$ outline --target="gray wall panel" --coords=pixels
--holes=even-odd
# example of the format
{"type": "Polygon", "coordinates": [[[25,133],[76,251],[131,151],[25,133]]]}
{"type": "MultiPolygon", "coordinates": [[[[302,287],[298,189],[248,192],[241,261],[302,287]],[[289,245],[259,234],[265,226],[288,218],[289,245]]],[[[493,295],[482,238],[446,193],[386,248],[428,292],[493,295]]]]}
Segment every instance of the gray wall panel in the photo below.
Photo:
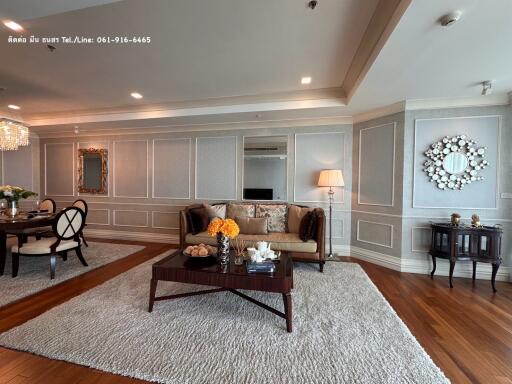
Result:
{"type": "Polygon", "coordinates": [[[45,185],[45,194],[55,196],[75,196],[75,168],[74,143],[68,143],[49,143],[45,145],[44,155],[45,157],[44,165],[45,185]]]}
{"type": "Polygon", "coordinates": [[[121,140],[113,142],[114,154],[113,164],[114,184],[114,197],[141,198],[148,198],[148,140],[121,140]]]}
{"type": "Polygon", "coordinates": [[[181,199],[190,199],[190,194],[191,172],[190,168],[191,164],[191,138],[184,138],[182,139],[161,139],[153,140],[153,198],[181,199]]]}

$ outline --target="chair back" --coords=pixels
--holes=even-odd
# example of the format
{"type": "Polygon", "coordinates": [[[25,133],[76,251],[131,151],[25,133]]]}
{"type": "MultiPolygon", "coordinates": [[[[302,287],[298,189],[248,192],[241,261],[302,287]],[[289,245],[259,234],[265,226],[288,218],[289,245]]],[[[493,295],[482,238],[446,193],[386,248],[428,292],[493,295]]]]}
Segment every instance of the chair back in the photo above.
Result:
{"type": "Polygon", "coordinates": [[[68,240],[74,238],[78,238],[78,234],[82,231],[85,223],[85,214],[80,208],[76,207],[68,207],[59,212],[52,226],[53,231],[57,238],[64,240],[68,240]]]}
{"type": "Polygon", "coordinates": [[[38,209],[41,210],[45,210],[49,212],[47,213],[55,213],[56,211],[56,204],[54,200],[50,198],[46,198],[40,202],[38,209]]]}
{"type": "Polygon", "coordinates": [[[85,200],[81,199],[78,199],[74,201],[72,205],[74,207],[76,207],[82,210],[85,216],[87,216],[88,210],[88,206],[85,200]]]}

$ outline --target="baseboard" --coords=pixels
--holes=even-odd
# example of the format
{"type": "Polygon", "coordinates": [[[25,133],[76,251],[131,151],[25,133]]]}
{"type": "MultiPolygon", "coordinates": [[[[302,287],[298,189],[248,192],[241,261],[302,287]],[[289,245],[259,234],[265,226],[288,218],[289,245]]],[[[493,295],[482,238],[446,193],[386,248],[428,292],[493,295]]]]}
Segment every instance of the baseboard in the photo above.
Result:
{"type": "Polygon", "coordinates": [[[373,251],[358,247],[352,246],[350,248],[351,252],[350,256],[372,263],[392,269],[397,271],[401,271],[401,259],[398,257],[385,254],[373,251]]]}
{"type": "Polygon", "coordinates": [[[141,241],[162,243],[175,244],[179,244],[179,239],[178,235],[165,234],[159,233],[140,232],[124,231],[120,231],[100,229],[88,229],[88,227],[85,231],[86,236],[101,238],[121,240],[128,240],[141,241]]]}
{"type": "MultiPolygon", "coordinates": [[[[401,271],[405,272],[421,274],[430,274],[432,267],[432,262],[429,256],[428,259],[402,259],[401,267],[401,271]]],[[[472,262],[456,262],[453,276],[455,277],[472,278],[472,262]]],[[[485,263],[478,263],[476,278],[484,280],[491,280],[492,274],[492,268],[491,264],[485,263]]],[[[447,260],[437,259],[435,276],[449,276],[449,263],[447,260]]],[[[510,281],[511,269],[510,267],[501,266],[496,276],[496,280],[501,281],[510,281]]]]}

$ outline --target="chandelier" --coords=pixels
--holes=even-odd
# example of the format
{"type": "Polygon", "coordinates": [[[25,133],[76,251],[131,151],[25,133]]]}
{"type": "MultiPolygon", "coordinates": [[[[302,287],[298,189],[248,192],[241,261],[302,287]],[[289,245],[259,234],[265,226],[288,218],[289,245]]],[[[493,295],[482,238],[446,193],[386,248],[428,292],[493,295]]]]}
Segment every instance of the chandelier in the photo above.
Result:
{"type": "Polygon", "coordinates": [[[5,120],[0,120],[0,151],[8,151],[17,150],[21,146],[27,146],[30,144],[29,137],[29,129],[25,126],[20,123],[13,121],[3,119],[5,120]]]}

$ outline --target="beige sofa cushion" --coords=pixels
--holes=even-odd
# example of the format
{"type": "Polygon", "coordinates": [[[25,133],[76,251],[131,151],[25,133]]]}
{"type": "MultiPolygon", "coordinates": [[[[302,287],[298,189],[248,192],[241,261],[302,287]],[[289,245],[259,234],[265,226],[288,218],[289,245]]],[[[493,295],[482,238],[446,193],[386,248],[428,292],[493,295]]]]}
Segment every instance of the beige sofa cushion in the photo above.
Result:
{"type": "Polygon", "coordinates": [[[208,213],[210,220],[217,217],[221,219],[225,219],[226,217],[227,204],[220,204],[214,205],[204,204],[203,206],[205,207],[208,213]]]}
{"type": "Polygon", "coordinates": [[[295,233],[299,233],[300,224],[304,216],[309,212],[313,210],[313,208],[306,208],[300,207],[296,205],[289,205],[288,210],[288,232],[295,233]]]}
{"type": "Polygon", "coordinates": [[[287,204],[257,204],[255,216],[258,217],[267,217],[268,231],[271,232],[286,232],[286,226],[287,204]]]}
{"type": "Polygon", "coordinates": [[[243,234],[265,235],[268,233],[267,228],[267,218],[237,217],[235,220],[238,225],[240,229],[240,233],[243,234]]]}
{"type": "MultiPolygon", "coordinates": [[[[294,252],[317,253],[317,243],[313,240],[308,240],[307,242],[303,242],[296,233],[279,233],[275,232],[264,235],[251,235],[243,234],[239,235],[239,238],[249,243],[248,245],[253,245],[250,243],[255,243],[258,241],[264,241],[271,242],[271,248],[275,250],[294,252]]],[[[202,232],[196,235],[187,234],[185,240],[187,244],[199,244],[201,243],[211,245],[216,245],[216,238],[209,236],[207,232],[202,232]]]]}
{"type": "Polygon", "coordinates": [[[227,207],[227,213],[226,217],[234,220],[237,217],[255,217],[255,208],[254,204],[242,204],[230,203],[227,207]]]}

